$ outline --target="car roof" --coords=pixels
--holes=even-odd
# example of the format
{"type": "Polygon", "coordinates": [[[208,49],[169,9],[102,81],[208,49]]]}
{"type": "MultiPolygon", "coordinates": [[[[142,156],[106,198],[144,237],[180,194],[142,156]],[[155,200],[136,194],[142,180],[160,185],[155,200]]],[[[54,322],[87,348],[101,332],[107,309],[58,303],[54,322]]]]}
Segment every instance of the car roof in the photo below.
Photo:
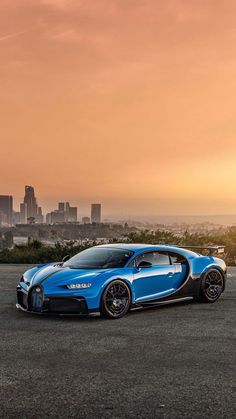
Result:
{"type": "Polygon", "coordinates": [[[122,243],[112,243],[114,244],[109,244],[99,245],[95,247],[110,248],[112,248],[123,249],[132,251],[136,253],[141,253],[141,252],[157,250],[162,251],[176,252],[184,256],[189,257],[197,257],[200,255],[190,250],[186,249],[173,245],[165,245],[159,244],[161,245],[149,244],[144,244],[122,243]]]}

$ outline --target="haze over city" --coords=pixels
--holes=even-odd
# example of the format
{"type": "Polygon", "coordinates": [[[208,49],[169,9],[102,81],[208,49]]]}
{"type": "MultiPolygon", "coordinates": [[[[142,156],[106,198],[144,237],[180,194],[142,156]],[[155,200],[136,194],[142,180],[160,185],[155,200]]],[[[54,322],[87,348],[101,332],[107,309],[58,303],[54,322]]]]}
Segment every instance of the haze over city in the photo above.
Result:
{"type": "Polygon", "coordinates": [[[236,156],[236,102],[235,19],[236,5],[234,1],[174,0],[170,1],[114,0],[89,1],[45,0],[2,0],[0,4],[0,69],[1,87],[0,110],[1,116],[0,193],[13,195],[17,206],[22,201],[22,185],[34,184],[42,207],[48,212],[62,199],[79,206],[81,212],[86,213],[91,202],[102,202],[105,215],[143,216],[167,214],[236,214],[235,174],[236,156]]]}

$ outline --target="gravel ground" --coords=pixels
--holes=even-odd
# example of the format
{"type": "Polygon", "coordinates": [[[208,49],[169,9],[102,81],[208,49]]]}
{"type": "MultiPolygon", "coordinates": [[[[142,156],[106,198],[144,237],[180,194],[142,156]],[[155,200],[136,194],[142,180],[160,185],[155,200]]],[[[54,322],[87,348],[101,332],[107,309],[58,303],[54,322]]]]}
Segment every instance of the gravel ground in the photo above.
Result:
{"type": "Polygon", "coordinates": [[[15,289],[18,278],[28,266],[20,265],[0,265],[0,418],[140,418],[215,418],[233,418],[236,414],[235,398],[236,382],[235,334],[236,268],[230,268],[226,291],[218,302],[214,304],[185,303],[132,312],[122,319],[113,321],[96,318],[45,316],[32,315],[18,311],[15,307],[15,289]]]}

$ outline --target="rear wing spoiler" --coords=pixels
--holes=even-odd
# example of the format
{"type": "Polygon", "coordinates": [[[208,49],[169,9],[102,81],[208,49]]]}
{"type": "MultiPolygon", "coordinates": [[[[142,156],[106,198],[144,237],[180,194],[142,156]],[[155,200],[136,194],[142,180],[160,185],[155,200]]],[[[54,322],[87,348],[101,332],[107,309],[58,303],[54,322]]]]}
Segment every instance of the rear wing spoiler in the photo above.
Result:
{"type": "Polygon", "coordinates": [[[185,249],[187,249],[195,251],[199,253],[201,253],[201,251],[208,251],[208,256],[211,256],[215,254],[223,254],[225,251],[225,246],[178,246],[185,249]]]}

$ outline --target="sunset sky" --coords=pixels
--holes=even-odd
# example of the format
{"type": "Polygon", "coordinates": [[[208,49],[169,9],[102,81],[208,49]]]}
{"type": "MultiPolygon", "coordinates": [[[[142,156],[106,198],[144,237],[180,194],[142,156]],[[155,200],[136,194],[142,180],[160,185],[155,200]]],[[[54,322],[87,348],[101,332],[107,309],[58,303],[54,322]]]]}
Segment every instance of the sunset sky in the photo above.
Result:
{"type": "Polygon", "coordinates": [[[91,202],[102,202],[105,215],[205,214],[236,213],[236,0],[0,0],[0,194],[14,194],[16,210],[23,195],[25,184],[35,186],[39,202],[46,210],[53,209],[59,200],[68,200],[85,212],[91,202]]]}

